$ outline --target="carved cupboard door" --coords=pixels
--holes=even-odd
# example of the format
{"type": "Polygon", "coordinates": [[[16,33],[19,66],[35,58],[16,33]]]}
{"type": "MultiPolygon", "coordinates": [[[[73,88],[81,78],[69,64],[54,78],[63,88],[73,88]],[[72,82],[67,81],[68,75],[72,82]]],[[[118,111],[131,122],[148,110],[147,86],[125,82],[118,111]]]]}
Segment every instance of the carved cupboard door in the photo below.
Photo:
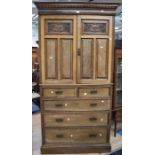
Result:
{"type": "Polygon", "coordinates": [[[75,70],[76,64],[76,46],[75,48],[76,42],[76,27],[75,29],[76,23],[76,16],[71,16],[73,15],[67,16],[58,16],[54,15],[50,16],[51,15],[47,16],[41,16],[40,20],[41,22],[42,27],[43,26],[41,30],[41,37],[40,35],[41,41],[40,47],[41,49],[41,62],[43,62],[41,66],[41,76],[42,80],[41,81],[45,84],[56,84],[71,83],[75,83],[75,74],[76,68],[75,70]]]}
{"type": "Polygon", "coordinates": [[[79,16],[78,17],[78,39],[77,44],[78,48],[77,53],[77,63],[78,69],[77,73],[78,79],[77,77],[78,83],[96,83],[94,84],[101,83],[107,83],[111,82],[112,62],[112,34],[113,36],[112,27],[112,20],[113,20],[111,16],[101,17],[103,16],[90,16],[83,15],[79,16]]]}

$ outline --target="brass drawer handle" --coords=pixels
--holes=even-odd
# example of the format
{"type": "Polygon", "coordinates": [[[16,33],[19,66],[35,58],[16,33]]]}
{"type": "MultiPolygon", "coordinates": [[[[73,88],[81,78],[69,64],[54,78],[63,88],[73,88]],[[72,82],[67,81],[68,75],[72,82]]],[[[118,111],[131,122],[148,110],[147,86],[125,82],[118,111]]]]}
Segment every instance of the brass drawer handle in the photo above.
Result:
{"type": "Polygon", "coordinates": [[[61,118],[57,118],[56,121],[57,122],[59,123],[65,121],[61,118]]]}
{"type": "Polygon", "coordinates": [[[63,94],[63,91],[55,91],[56,94],[59,95],[63,94]]]}
{"type": "Polygon", "coordinates": [[[63,107],[63,104],[59,103],[61,104],[55,104],[56,107],[63,107]]]}
{"type": "Polygon", "coordinates": [[[57,134],[56,137],[59,138],[63,138],[65,136],[62,134],[57,134]]]}
{"type": "Polygon", "coordinates": [[[97,90],[92,90],[91,89],[90,94],[97,94],[97,90]]]}
{"type": "Polygon", "coordinates": [[[90,103],[90,106],[93,107],[97,106],[97,103],[90,103]]]}
{"type": "Polygon", "coordinates": [[[89,137],[92,138],[96,138],[97,136],[97,134],[89,134],[89,137]]]}
{"type": "Polygon", "coordinates": [[[96,117],[92,117],[88,119],[91,121],[97,121],[97,118],[96,117]]]}

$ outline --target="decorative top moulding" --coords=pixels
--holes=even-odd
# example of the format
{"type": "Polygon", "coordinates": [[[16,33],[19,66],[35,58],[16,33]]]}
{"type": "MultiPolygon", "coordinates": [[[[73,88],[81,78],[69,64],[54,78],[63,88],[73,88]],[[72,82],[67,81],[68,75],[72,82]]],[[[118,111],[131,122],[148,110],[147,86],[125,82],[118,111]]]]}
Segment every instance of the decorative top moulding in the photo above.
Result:
{"type": "Polygon", "coordinates": [[[61,2],[70,3],[68,2],[75,3],[79,3],[77,2],[84,3],[88,2],[95,3],[122,3],[122,0],[31,0],[34,2],[50,2],[55,3],[53,2],[63,3],[61,2]]]}
{"type": "Polygon", "coordinates": [[[95,13],[109,13],[114,14],[117,8],[120,4],[120,3],[102,3],[97,2],[99,3],[92,2],[94,3],[86,2],[68,2],[67,3],[61,2],[57,2],[39,1],[34,1],[34,2],[38,9],[38,14],[51,14],[49,13],[55,14],[53,13],[57,14],[61,13],[68,14],[73,14],[74,12],[74,10],[84,10],[79,12],[82,14],[91,14],[91,10],[92,11],[95,13]],[[67,12],[64,11],[67,10],[71,10],[67,12]],[[101,12],[100,12],[101,10],[105,10],[101,12]]]}
{"type": "Polygon", "coordinates": [[[117,8],[119,4],[113,3],[115,4],[109,3],[59,3],[51,2],[53,3],[45,2],[35,2],[36,5],[38,9],[54,8],[91,8],[98,9],[96,8],[101,9],[115,9],[117,8]]]}

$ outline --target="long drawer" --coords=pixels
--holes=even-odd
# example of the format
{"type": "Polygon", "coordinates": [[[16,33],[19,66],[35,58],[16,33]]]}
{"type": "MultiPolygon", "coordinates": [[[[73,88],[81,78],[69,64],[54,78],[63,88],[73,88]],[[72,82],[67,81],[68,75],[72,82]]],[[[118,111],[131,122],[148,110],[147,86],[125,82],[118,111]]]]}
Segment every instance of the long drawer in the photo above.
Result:
{"type": "Polygon", "coordinates": [[[55,127],[66,126],[92,126],[103,125],[107,126],[109,122],[109,112],[107,111],[103,111],[105,112],[88,112],[64,113],[46,113],[44,115],[44,123],[46,127],[50,127],[57,126],[55,127]]]}
{"type": "Polygon", "coordinates": [[[48,143],[88,143],[86,144],[93,143],[107,143],[108,139],[108,132],[107,128],[103,127],[93,127],[89,128],[66,128],[68,129],[63,128],[53,129],[45,128],[45,142],[48,143]]]}
{"type": "Polygon", "coordinates": [[[101,88],[95,87],[91,88],[79,88],[79,96],[82,97],[109,97],[111,95],[110,92],[110,88],[106,87],[101,88]]]}
{"type": "Polygon", "coordinates": [[[66,100],[68,101],[62,100],[51,100],[53,101],[49,100],[50,101],[46,100],[42,102],[44,102],[44,110],[47,111],[87,111],[104,110],[110,110],[111,108],[111,100],[101,99],[97,99],[93,100],[93,99],[91,100],[66,100]]]}

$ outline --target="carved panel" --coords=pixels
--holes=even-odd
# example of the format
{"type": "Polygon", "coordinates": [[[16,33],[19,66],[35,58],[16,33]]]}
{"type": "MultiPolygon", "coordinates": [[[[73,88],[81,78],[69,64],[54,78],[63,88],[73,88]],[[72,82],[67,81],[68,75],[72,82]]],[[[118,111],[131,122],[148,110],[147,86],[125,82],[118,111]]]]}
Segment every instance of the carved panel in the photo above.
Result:
{"type": "Polygon", "coordinates": [[[67,21],[62,22],[64,21],[46,21],[46,34],[57,35],[72,34],[72,22],[70,21],[67,22],[67,21]]]}
{"type": "Polygon", "coordinates": [[[87,35],[91,34],[90,35],[94,34],[94,35],[98,34],[102,35],[100,34],[108,34],[108,22],[106,21],[101,21],[95,20],[97,21],[93,20],[92,21],[90,20],[91,21],[87,20],[83,20],[82,23],[83,27],[82,25],[82,32],[83,30],[82,34],[89,34],[87,35]]]}

